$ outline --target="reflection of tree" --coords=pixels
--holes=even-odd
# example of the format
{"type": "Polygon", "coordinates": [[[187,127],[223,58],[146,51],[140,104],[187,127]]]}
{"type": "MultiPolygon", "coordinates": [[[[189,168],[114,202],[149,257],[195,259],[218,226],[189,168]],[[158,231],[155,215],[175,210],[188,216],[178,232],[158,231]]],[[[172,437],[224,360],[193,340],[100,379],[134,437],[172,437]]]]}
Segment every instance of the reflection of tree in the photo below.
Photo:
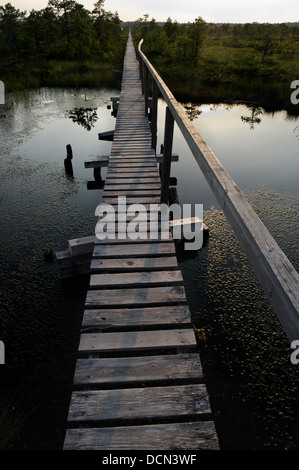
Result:
{"type": "Polygon", "coordinates": [[[98,118],[96,110],[98,109],[96,108],[84,108],[80,107],[82,108],[76,108],[70,111],[69,112],[70,116],[69,117],[75,122],[82,126],[89,131],[91,130],[98,118]]]}
{"type": "Polygon", "coordinates": [[[254,124],[259,124],[261,121],[261,119],[257,117],[258,115],[263,114],[262,110],[260,107],[253,105],[249,108],[251,108],[251,117],[241,116],[241,120],[245,122],[250,123],[250,129],[254,129],[254,124]]]}
{"type": "Polygon", "coordinates": [[[197,109],[193,106],[186,105],[184,106],[186,110],[186,114],[191,121],[192,121],[198,117],[202,112],[202,111],[197,109]]]}
{"type": "Polygon", "coordinates": [[[296,137],[299,141],[299,125],[295,127],[294,132],[296,135],[296,137]]]}

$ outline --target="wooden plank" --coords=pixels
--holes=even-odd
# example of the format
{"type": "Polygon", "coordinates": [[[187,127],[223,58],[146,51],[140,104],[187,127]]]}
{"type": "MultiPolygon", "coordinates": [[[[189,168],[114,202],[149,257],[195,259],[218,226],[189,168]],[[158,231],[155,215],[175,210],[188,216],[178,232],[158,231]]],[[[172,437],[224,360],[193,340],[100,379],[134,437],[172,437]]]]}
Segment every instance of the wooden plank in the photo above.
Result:
{"type": "Polygon", "coordinates": [[[132,331],[124,332],[90,333],[82,334],[80,338],[79,353],[90,354],[109,353],[113,352],[119,354],[122,352],[139,352],[160,350],[190,348],[194,349],[197,345],[195,335],[193,329],[182,329],[159,330],[149,331],[132,331]]]}
{"type": "Polygon", "coordinates": [[[155,170],[156,168],[156,163],[153,161],[143,162],[145,161],[136,161],[138,160],[128,162],[125,159],[116,161],[114,160],[109,162],[110,171],[115,169],[120,168],[123,170],[130,169],[150,168],[151,170],[155,170]]]}
{"type": "Polygon", "coordinates": [[[108,166],[109,158],[109,157],[104,156],[106,157],[98,157],[90,158],[85,160],[84,163],[85,168],[91,168],[106,167],[108,166]]]}
{"type": "Polygon", "coordinates": [[[110,187],[108,186],[112,184],[115,185],[125,185],[123,184],[130,185],[138,184],[147,185],[160,185],[160,179],[158,176],[150,178],[136,177],[138,178],[132,177],[119,177],[119,175],[115,178],[112,174],[107,176],[105,182],[105,186],[110,187]]]}
{"type": "Polygon", "coordinates": [[[88,237],[84,237],[80,238],[72,239],[68,241],[68,245],[71,256],[75,256],[92,253],[94,248],[95,236],[90,236],[88,237]]]}
{"type": "Polygon", "coordinates": [[[175,286],[139,288],[128,288],[89,290],[87,293],[85,305],[89,307],[94,307],[107,306],[114,307],[122,306],[131,307],[143,305],[153,305],[182,303],[186,302],[185,292],[184,287],[173,285],[175,286]]]}
{"type": "MultiPolygon", "coordinates": [[[[160,197],[154,196],[140,196],[138,200],[138,204],[143,204],[141,205],[150,204],[159,204],[160,202],[160,197]]],[[[117,196],[115,197],[108,197],[104,196],[106,197],[102,197],[102,203],[110,204],[113,205],[117,205],[119,201],[118,200],[117,196]]],[[[136,204],[136,198],[132,197],[127,197],[126,201],[127,205],[136,204]]]]}
{"type": "Polygon", "coordinates": [[[93,256],[103,258],[131,257],[152,256],[173,256],[175,253],[175,249],[174,245],[171,241],[170,243],[154,243],[144,244],[123,245],[119,245],[111,247],[110,245],[99,245],[95,246],[93,256]]]}
{"type": "Polygon", "coordinates": [[[103,191],[103,197],[111,197],[113,198],[121,196],[127,196],[139,198],[134,202],[139,203],[139,199],[141,197],[146,197],[153,196],[160,197],[160,190],[158,189],[134,189],[130,188],[126,189],[120,189],[112,190],[110,191],[106,186],[103,191]]]}
{"type": "Polygon", "coordinates": [[[119,238],[118,240],[118,235],[117,233],[115,238],[105,238],[105,240],[99,240],[99,239],[95,237],[95,244],[115,245],[116,243],[117,245],[124,244],[134,244],[139,243],[141,244],[150,242],[155,243],[155,242],[164,243],[169,243],[169,240],[172,240],[172,235],[170,231],[169,238],[169,239],[162,238],[162,234],[159,230],[158,233],[153,236],[148,232],[142,233],[142,238],[141,237],[135,238],[137,239],[132,240],[132,237],[127,234],[125,238],[119,238]],[[144,235],[146,235],[144,239],[143,237],[144,235]]]}
{"type": "Polygon", "coordinates": [[[131,273],[129,277],[127,273],[99,274],[95,274],[91,275],[90,282],[90,288],[122,287],[126,287],[139,285],[142,286],[147,285],[151,286],[156,285],[167,285],[171,284],[174,285],[183,283],[181,271],[162,271],[160,272],[155,271],[151,272],[131,273]]]}
{"type": "Polygon", "coordinates": [[[130,272],[139,271],[169,269],[176,269],[178,266],[177,260],[175,256],[171,257],[162,257],[140,258],[123,258],[115,259],[111,258],[103,259],[91,259],[90,271],[104,272],[130,272]]]}
{"type": "Polygon", "coordinates": [[[114,184],[110,184],[110,183],[106,181],[105,188],[105,190],[112,191],[131,189],[138,190],[147,190],[149,187],[153,189],[160,190],[161,188],[161,184],[159,183],[142,184],[136,183],[129,183],[125,184],[125,183],[114,184]]]}
{"type": "Polygon", "coordinates": [[[75,391],[72,395],[68,418],[69,422],[75,422],[79,423],[88,421],[100,423],[111,422],[119,422],[123,420],[140,420],[147,421],[172,417],[181,419],[189,416],[200,418],[211,413],[205,385],[201,384],[192,384],[192,385],[168,387],[149,387],[129,389],[104,390],[98,391],[75,391]]]}
{"type": "Polygon", "coordinates": [[[170,449],[193,450],[197,451],[202,450],[219,450],[219,445],[213,421],[195,422],[141,426],[107,427],[103,428],[79,429],[67,429],[64,445],[65,450],[134,450],[162,450],[169,451],[170,449]]]}
{"type": "Polygon", "coordinates": [[[141,326],[144,327],[156,325],[168,325],[177,326],[189,324],[191,323],[191,315],[187,305],[173,305],[171,306],[147,307],[117,308],[85,309],[84,312],[82,322],[82,332],[87,332],[90,328],[95,329],[95,328],[108,330],[115,329],[126,329],[129,327],[137,328],[141,326]]]}
{"type": "Polygon", "coordinates": [[[108,172],[113,174],[115,177],[119,173],[123,174],[127,173],[131,173],[135,176],[142,176],[144,173],[147,178],[150,174],[152,176],[156,176],[158,175],[158,171],[157,170],[156,165],[144,166],[136,164],[137,165],[130,165],[124,164],[126,165],[112,165],[112,168],[108,166],[108,172]]]}
{"type": "Polygon", "coordinates": [[[170,382],[186,380],[202,381],[203,377],[202,366],[198,354],[194,353],[189,354],[163,355],[132,357],[100,358],[96,358],[78,359],[74,377],[74,383],[75,387],[86,385],[90,386],[109,385],[127,385],[146,384],[150,381],[150,384],[170,382]]]}

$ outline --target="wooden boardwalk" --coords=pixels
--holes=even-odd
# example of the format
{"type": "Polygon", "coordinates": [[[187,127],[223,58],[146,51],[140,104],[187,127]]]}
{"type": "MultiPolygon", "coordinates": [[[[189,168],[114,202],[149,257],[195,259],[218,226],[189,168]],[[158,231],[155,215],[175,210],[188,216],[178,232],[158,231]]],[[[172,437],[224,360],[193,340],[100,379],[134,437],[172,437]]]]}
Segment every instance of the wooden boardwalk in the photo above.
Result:
{"type": "MultiPolygon", "coordinates": [[[[219,445],[212,417],[195,336],[186,299],[182,276],[178,266],[173,240],[162,240],[158,237],[154,240],[107,240],[97,242],[92,255],[90,285],[87,294],[64,445],[64,450],[127,450],[218,449],[219,445]]],[[[151,203],[160,203],[161,188],[155,153],[151,146],[151,135],[134,47],[129,36],[124,62],[122,85],[115,130],[101,203],[109,203],[117,208],[118,196],[126,196],[128,204],[134,203],[143,204],[148,208],[151,203]]]]}

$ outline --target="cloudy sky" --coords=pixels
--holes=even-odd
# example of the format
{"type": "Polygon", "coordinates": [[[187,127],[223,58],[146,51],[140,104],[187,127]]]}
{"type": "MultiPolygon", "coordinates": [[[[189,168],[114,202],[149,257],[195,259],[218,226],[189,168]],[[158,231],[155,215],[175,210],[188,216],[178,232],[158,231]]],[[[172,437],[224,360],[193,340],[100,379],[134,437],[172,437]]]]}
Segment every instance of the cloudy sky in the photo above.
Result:
{"type": "MultiPolygon", "coordinates": [[[[141,17],[145,14],[149,14],[149,18],[154,18],[158,21],[165,21],[168,17],[179,22],[185,22],[192,21],[200,15],[205,21],[212,22],[275,22],[299,21],[299,8],[298,0],[251,0],[247,1],[235,0],[210,0],[206,1],[194,0],[105,0],[104,9],[107,11],[118,12],[122,21],[135,20],[141,17]]],[[[33,9],[39,10],[47,6],[48,0],[0,0],[0,6],[9,2],[14,6],[22,11],[27,10],[28,12],[33,9]]],[[[76,1],[91,10],[96,0],[78,0],[76,1]]]]}

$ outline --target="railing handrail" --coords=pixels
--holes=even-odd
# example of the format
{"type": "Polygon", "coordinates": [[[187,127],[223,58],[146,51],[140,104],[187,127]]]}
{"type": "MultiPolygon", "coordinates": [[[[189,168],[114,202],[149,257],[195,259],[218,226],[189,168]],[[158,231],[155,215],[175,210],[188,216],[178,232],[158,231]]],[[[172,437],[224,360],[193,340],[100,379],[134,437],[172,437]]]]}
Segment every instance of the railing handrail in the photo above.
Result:
{"type": "Polygon", "coordinates": [[[158,73],[142,51],[143,38],[138,45],[139,57],[146,66],[163,97],[173,117],[184,137],[193,155],[219,203],[251,265],[290,341],[299,340],[299,275],[291,263],[278,245],[246,199],[236,184],[186,115],[182,106],[177,101],[158,73]]]}

